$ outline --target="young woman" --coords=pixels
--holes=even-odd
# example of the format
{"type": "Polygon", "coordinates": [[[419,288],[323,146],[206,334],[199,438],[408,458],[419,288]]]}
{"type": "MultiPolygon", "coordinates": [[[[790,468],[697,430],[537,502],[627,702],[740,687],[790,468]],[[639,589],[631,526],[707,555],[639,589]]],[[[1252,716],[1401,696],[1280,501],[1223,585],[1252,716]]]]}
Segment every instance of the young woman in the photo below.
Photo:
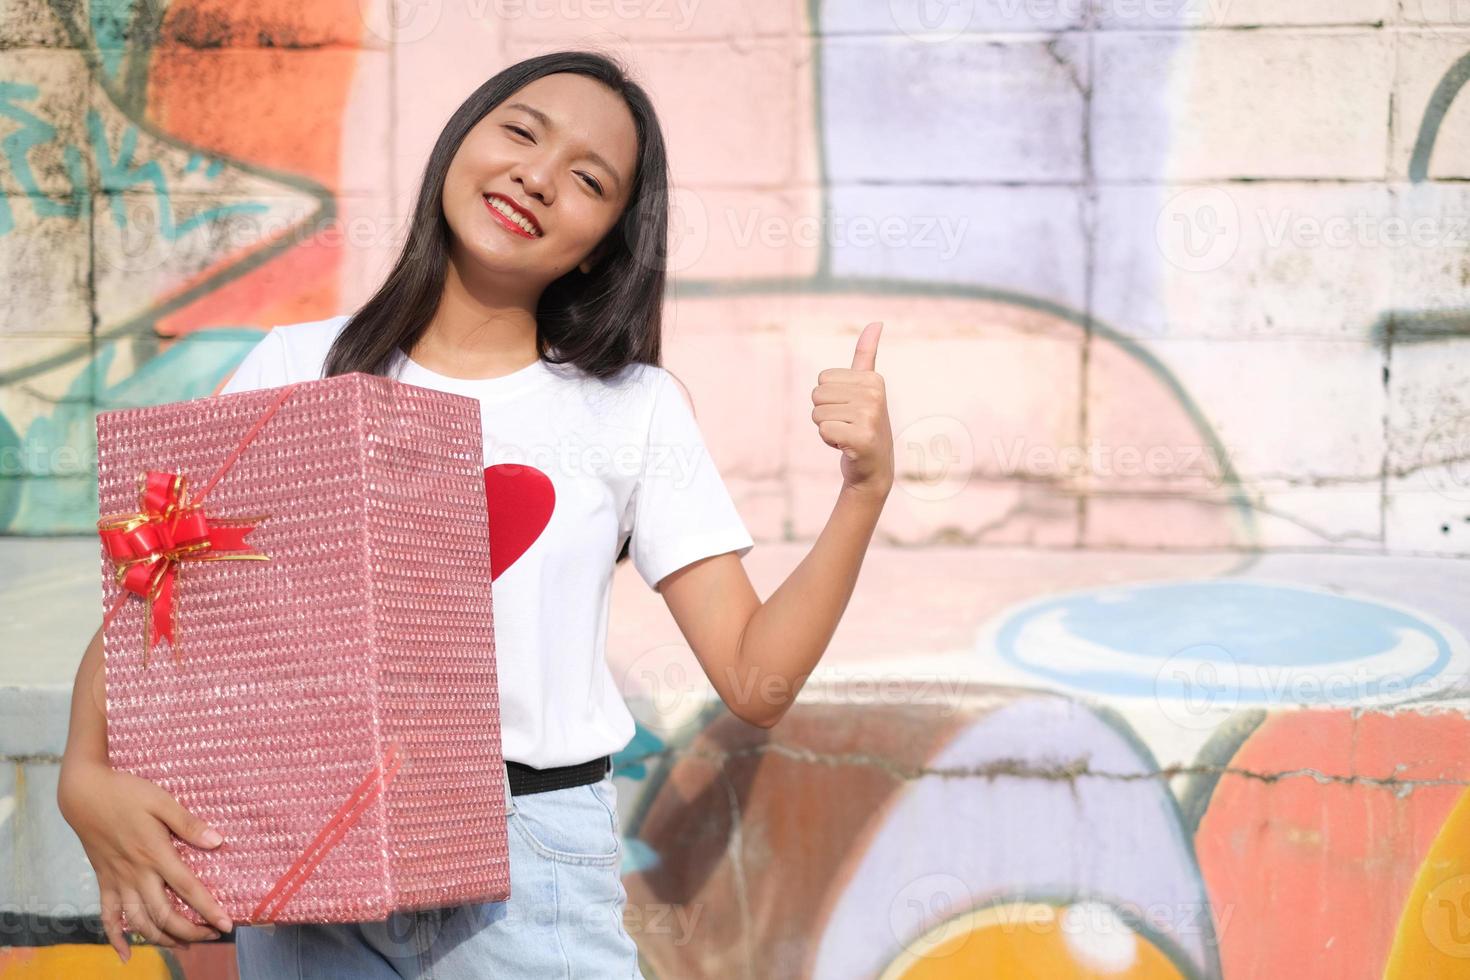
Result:
{"type": "MultiPolygon", "coordinates": [[[[739,560],[753,546],[673,376],[659,364],[668,189],[663,139],[649,98],[621,67],[597,53],[561,52],[524,60],[486,81],[452,115],[429,156],[405,246],[382,287],[355,314],[274,328],[246,355],[223,394],[360,371],[477,397],[483,406],[487,483],[512,509],[493,516],[493,527],[518,531],[492,537],[502,747],[508,768],[511,899],[395,915],[382,922],[240,926],[235,937],[241,978],[640,976],[636,946],[624,928],[617,803],[608,760],[633,736],[634,724],[602,658],[613,565],[627,556],[650,587],[660,592],[718,694],[736,716],[761,727],[775,725],[819,660],[851,595],[865,550],[893,481],[893,452],[882,379],[873,371],[881,323],[863,329],[850,367],[819,374],[811,416],[823,441],[842,451],[835,508],[809,554],[763,604],[739,560]]],[[[219,837],[160,787],[107,765],[99,630],[78,671],[58,801],[97,872],[105,932],[124,960],[130,953],[123,920],[147,941],[172,947],[219,935],[174,913],[165,884],[222,931],[234,925],[177,856],[169,832],[197,847],[219,846],[219,837]]]]}

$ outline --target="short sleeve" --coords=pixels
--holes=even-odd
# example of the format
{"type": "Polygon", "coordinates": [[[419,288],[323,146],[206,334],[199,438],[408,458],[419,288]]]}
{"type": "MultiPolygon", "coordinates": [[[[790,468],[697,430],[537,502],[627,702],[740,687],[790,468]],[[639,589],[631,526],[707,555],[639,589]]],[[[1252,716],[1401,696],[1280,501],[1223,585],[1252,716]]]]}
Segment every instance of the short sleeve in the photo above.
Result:
{"type": "Polygon", "coordinates": [[[278,330],[272,328],[248,351],[218,394],[222,395],[279,386],[287,382],[283,344],[278,330]]]}
{"type": "Polygon", "coordinates": [[[672,375],[662,368],[654,368],[652,407],[642,467],[631,500],[633,519],[629,546],[630,558],[645,582],[656,591],[663,577],[700,559],[733,551],[742,558],[753,546],[753,541],[704,442],[690,406],[672,375]]]}

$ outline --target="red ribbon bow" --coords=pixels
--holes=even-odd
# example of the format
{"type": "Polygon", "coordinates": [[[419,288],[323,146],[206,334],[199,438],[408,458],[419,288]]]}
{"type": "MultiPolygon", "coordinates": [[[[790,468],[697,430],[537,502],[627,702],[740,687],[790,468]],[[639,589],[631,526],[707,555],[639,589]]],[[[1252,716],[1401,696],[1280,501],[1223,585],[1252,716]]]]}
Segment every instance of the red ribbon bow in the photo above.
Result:
{"type": "Polygon", "coordinates": [[[158,640],[167,638],[177,657],[173,597],[174,581],[182,560],[270,560],[265,554],[248,551],[244,538],[267,515],[212,519],[205,514],[200,503],[189,503],[184,475],[165,471],[148,471],[140,476],[140,512],[104,518],[97,525],[108,558],[114,563],[117,583],[128,593],[139,595],[151,604],[151,615],[145,621],[144,662],[158,640]]]}

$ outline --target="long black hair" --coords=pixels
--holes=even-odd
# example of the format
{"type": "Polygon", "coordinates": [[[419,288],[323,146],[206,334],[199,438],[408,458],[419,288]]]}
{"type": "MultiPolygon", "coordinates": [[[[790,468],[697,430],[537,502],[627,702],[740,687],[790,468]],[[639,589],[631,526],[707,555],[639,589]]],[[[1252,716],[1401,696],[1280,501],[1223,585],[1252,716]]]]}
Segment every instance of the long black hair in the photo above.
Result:
{"type": "Polygon", "coordinates": [[[442,196],[449,165],[468,132],[499,104],[530,82],[554,73],[578,73],[601,82],[624,99],[636,124],[638,151],[634,182],[624,211],[603,242],[605,250],[588,274],[575,268],[545,287],[535,310],[538,356],[551,363],[571,363],[604,381],[632,362],[660,364],[661,319],[667,250],[668,172],[664,141],[652,104],[643,88],[631,79],[625,66],[600,53],[572,49],[535,56],[504,69],[479,86],[452,114],[439,136],[425,165],[405,244],[384,283],[347,321],[330,349],[323,370],[323,378],[356,371],[386,375],[397,351],[407,354],[425,330],[440,301],[447,270],[452,232],[443,214],[442,196]]]}

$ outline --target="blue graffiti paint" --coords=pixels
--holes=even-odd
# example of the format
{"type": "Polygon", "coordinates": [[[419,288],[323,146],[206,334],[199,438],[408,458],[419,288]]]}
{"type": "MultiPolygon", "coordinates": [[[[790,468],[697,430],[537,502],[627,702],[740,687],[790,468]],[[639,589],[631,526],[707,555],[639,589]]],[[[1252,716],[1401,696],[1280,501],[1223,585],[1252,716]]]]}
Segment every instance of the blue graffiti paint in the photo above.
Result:
{"type": "MultiPolygon", "coordinates": [[[[30,153],[34,148],[51,143],[57,135],[56,128],[17,104],[22,101],[34,102],[40,97],[39,87],[29,84],[0,81],[0,118],[10,119],[19,125],[0,142],[0,149],[12,173],[40,217],[64,217],[75,219],[79,216],[86,183],[80,150],[70,145],[63,147],[63,161],[71,187],[70,192],[59,202],[43,191],[30,165],[30,153]]],[[[14,229],[13,213],[5,197],[0,195],[0,236],[14,229]]]]}
{"type": "Polygon", "coordinates": [[[613,755],[612,764],[615,775],[635,780],[647,779],[647,770],[645,760],[657,756],[667,749],[666,743],[655,734],[640,723],[635,723],[635,734],[626,746],[613,755]]]}
{"type": "Polygon", "coordinates": [[[1113,695],[1188,699],[1199,695],[1194,686],[1205,676],[1225,690],[1236,704],[1281,701],[1325,703],[1340,699],[1365,700],[1422,692],[1455,660],[1464,661],[1465,640],[1450,628],[1383,602],[1279,583],[1225,580],[1130,585],[1055,596],[1017,610],[993,630],[993,653],[1025,671],[1064,686],[1113,695]]]}
{"type": "MultiPolygon", "coordinates": [[[[87,7],[88,18],[91,35],[103,74],[108,78],[115,81],[119,78],[130,55],[130,32],[137,12],[133,0],[91,0],[87,7]]],[[[140,41],[146,42],[146,38],[140,37],[140,41]]]]}
{"type": "Polygon", "coordinates": [[[647,871],[659,866],[661,861],[657,851],[647,843],[636,837],[623,836],[622,839],[623,849],[620,867],[620,873],[624,875],[647,871]]]}
{"type": "Polygon", "coordinates": [[[0,533],[84,533],[95,528],[98,507],[95,471],[79,467],[96,459],[95,413],[99,410],[148,406],[209,396],[224,376],[234,369],[264,333],[257,328],[239,327],[196,332],[178,338],[172,345],[114,383],[106,381],[119,344],[102,344],[48,409],[21,425],[0,412],[0,533]],[[22,465],[11,461],[42,461],[46,466],[22,465]]]}
{"type": "MultiPolygon", "coordinates": [[[[627,745],[612,756],[613,776],[642,784],[649,776],[647,761],[658,759],[668,748],[666,742],[653,732],[635,720],[635,733],[627,745]]],[[[621,837],[623,849],[620,872],[625,875],[654,868],[660,863],[658,851],[637,837],[637,827],[633,826],[621,837]]]]}
{"type": "MultiPolygon", "coordinates": [[[[130,124],[123,130],[116,157],[111,150],[100,114],[91,108],[86,115],[86,126],[102,189],[110,193],[109,209],[118,228],[128,225],[123,199],[116,193],[140,186],[152,187],[158,203],[158,232],[171,242],[200,226],[231,215],[268,213],[269,207],[265,203],[241,201],[203,209],[181,221],[176,222],[166,175],[157,161],[135,162],[139,128],[130,124]]],[[[0,152],[38,218],[60,217],[78,220],[88,189],[81,148],[67,143],[60,150],[70,188],[59,199],[43,190],[30,163],[32,151],[57,140],[56,128],[21,105],[39,99],[39,87],[30,84],[0,81],[0,117],[16,124],[0,143],[0,152]]],[[[188,174],[203,165],[206,177],[213,179],[223,172],[224,163],[216,158],[206,162],[195,152],[183,171],[188,174]]],[[[0,236],[15,231],[16,222],[10,199],[0,194],[0,236]]]]}
{"type": "MultiPolygon", "coordinates": [[[[196,331],[179,337],[166,349],[142,363],[128,375],[111,384],[104,384],[100,375],[96,383],[96,407],[100,410],[149,406],[209,396],[221,379],[236,367],[246,354],[264,335],[264,331],[253,327],[221,327],[203,331],[196,331]]],[[[104,375],[115,345],[99,348],[94,364],[104,375]]]]}
{"type": "MultiPolygon", "coordinates": [[[[166,178],[157,160],[134,164],[138,132],[137,126],[129,125],[124,129],[116,157],[111,154],[100,115],[93,109],[87,113],[87,128],[96,158],[101,186],[110,191],[124,190],[140,184],[151,185],[158,199],[158,229],[167,240],[175,240],[196,227],[231,214],[261,214],[270,210],[264,203],[241,202],[204,209],[176,224],[166,178]]],[[[110,198],[110,210],[118,228],[126,228],[127,220],[122,198],[114,193],[110,198]]]]}
{"type": "Polygon", "coordinates": [[[9,460],[19,460],[21,456],[21,439],[4,414],[0,411],[0,529],[8,530],[12,527],[21,503],[21,482],[18,476],[11,476],[9,460]]]}

